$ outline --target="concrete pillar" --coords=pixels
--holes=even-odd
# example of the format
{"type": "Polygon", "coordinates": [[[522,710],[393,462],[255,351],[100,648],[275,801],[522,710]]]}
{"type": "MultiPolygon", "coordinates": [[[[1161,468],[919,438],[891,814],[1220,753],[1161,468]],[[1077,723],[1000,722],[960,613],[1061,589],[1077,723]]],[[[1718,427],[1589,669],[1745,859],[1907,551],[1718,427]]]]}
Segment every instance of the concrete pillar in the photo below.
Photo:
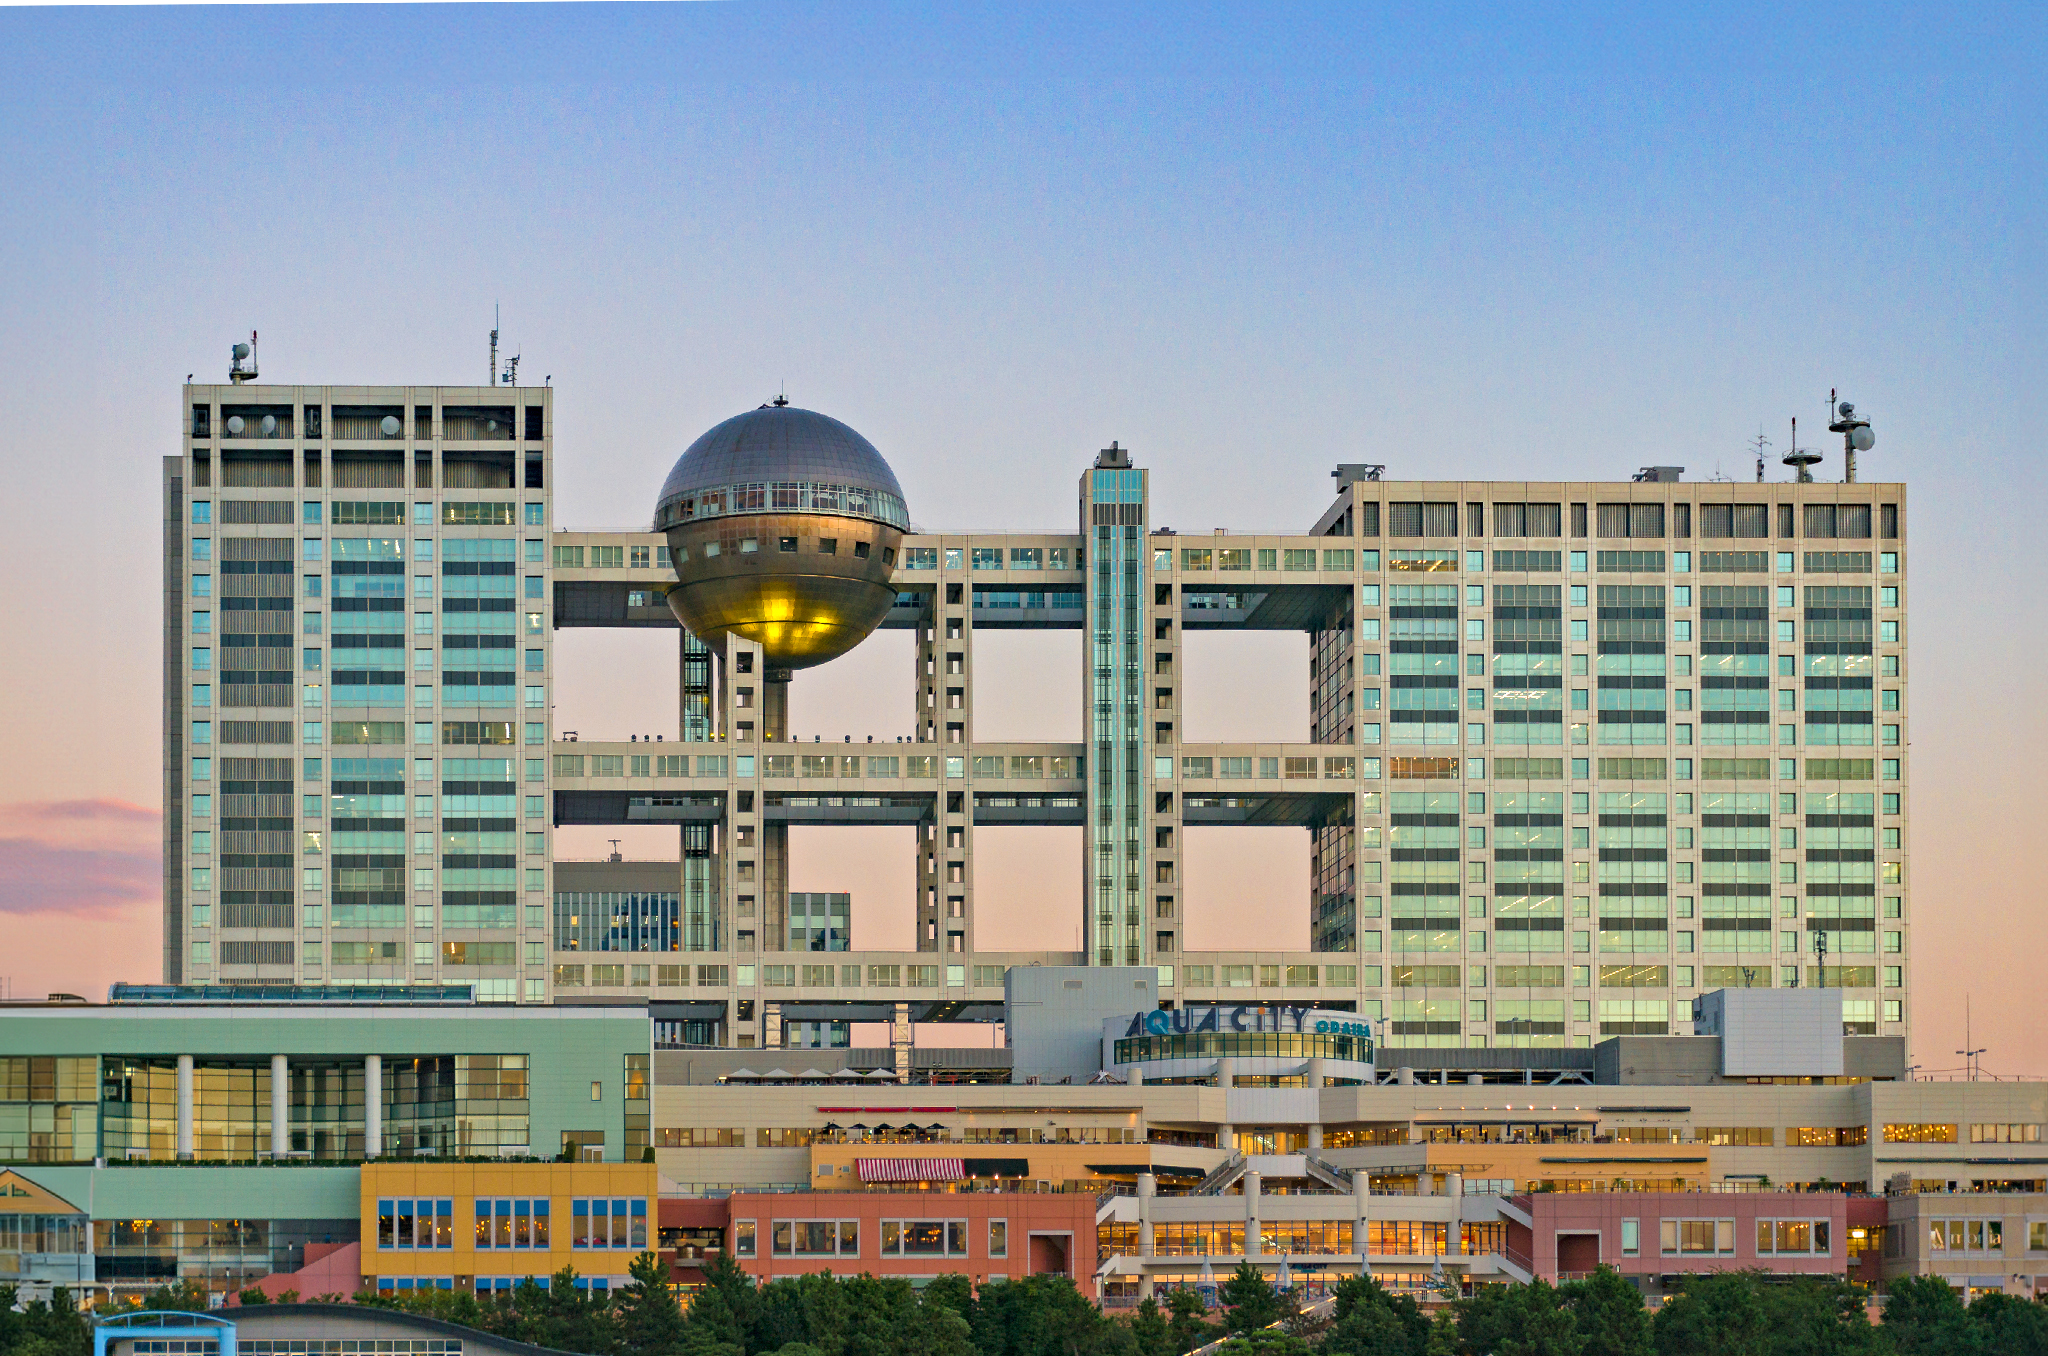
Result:
{"type": "MultiPolygon", "coordinates": [[[[1156,1191],[1157,1178],[1152,1173],[1140,1173],[1137,1180],[1137,1194],[1139,1229],[1139,1257],[1149,1260],[1155,1255],[1155,1242],[1152,1227],[1152,1206],[1156,1191]]],[[[1149,1274],[1145,1283],[1149,1287],[1149,1274]]]]}
{"type": "Polygon", "coordinates": [[[1447,1226],[1446,1254],[1456,1256],[1464,1254],[1462,1227],[1462,1174],[1450,1173],[1445,1176],[1445,1194],[1453,1201],[1447,1226]]]}
{"type": "Polygon", "coordinates": [[[1326,1077],[1324,1057],[1314,1056],[1308,1060],[1307,1084],[1313,1095],[1314,1119],[1307,1128],[1308,1149],[1313,1152],[1320,1152],[1323,1147],[1323,1133],[1320,1100],[1326,1077]]]}
{"type": "Polygon", "coordinates": [[[192,1055],[178,1055],[176,1070],[176,1154],[179,1159],[192,1159],[195,1153],[194,1118],[194,1061],[192,1055]]]}
{"type": "Polygon", "coordinates": [[[1353,1169],[1354,1222],[1354,1249],[1360,1260],[1360,1275],[1370,1275],[1369,1248],[1369,1237],[1370,1168],[1361,1164],[1353,1169]]]}
{"type": "Polygon", "coordinates": [[[1245,1257],[1255,1259],[1263,1253],[1260,1217],[1260,1203],[1262,1191],[1261,1174],[1255,1171],[1247,1171],[1242,1178],[1243,1188],[1245,1223],[1245,1257]]]}
{"type": "Polygon", "coordinates": [[[1227,1056],[1218,1057],[1216,1068],[1216,1086],[1223,1094],[1225,1106],[1223,1123],[1218,1126],[1218,1147],[1227,1153],[1235,1148],[1235,1129],[1229,1118],[1230,1091],[1234,1084],[1234,1059],[1227,1056]]]}
{"type": "Polygon", "coordinates": [[[287,1055],[274,1054],[271,1059],[271,1126],[270,1151],[273,1158],[282,1158],[288,1155],[290,1147],[289,1070],[287,1055]]]}
{"type": "Polygon", "coordinates": [[[1137,1179],[1137,1192],[1139,1279],[1139,1300],[1154,1298],[1154,1281],[1150,1265],[1156,1253],[1152,1221],[1152,1206],[1157,1184],[1156,1174],[1140,1173],[1137,1179]]]}
{"type": "Polygon", "coordinates": [[[380,1055],[372,1054],[365,1057],[364,1156],[373,1158],[382,1155],[382,1071],[380,1055]]]}

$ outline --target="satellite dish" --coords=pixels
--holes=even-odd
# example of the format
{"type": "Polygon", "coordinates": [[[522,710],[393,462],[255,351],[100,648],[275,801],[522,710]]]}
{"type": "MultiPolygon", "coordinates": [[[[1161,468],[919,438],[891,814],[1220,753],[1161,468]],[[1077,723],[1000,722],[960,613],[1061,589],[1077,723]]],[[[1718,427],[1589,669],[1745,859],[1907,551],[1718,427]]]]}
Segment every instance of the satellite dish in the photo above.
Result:
{"type": "Polygon", "coordinates": [[[1855,406],[1850,402],[1840,402],[1837,407],[1839,418],[1846,420],[1854,417],[1855,406]]]}
{"type": "Polygon", "coordinates": [[[267,438],[275,436],[278,426],[278,421],[274,415],[265,415],[260,422],[261,435],[267,438]]]}
{"type": "Polygon", "coordinates": [[[387,437],[397,437],[401,429],[401,422],[395,415],[386,415],[381,421],[379,426],[383,435],[387,437]]]}
{"type": "Polygon", "coordinates": [[[245,421],[240,415],[228,417],[226,424],[228,433],[233,436],[238,436],[244,431],[245,421]]]}
{"type": "Polygon", "coordinates": [[[1874,446],[1874,433],[1868,425],[1860,425],[1849,432],[1849,442],[1851,447],[1858,451],[1867,451],[1874,446]]]}
{"type": "Polygon", "coordinates": [[[231,355],[235,360],[247,359],[250,355],[250,346],[245,343],[237,343],[232,346],[231,355]]]}
{"type": "Polygon", "coordinates": [[[487,420],[487,431],[494,434],[498,431],[499,424],[495,419],[487,420]]]}

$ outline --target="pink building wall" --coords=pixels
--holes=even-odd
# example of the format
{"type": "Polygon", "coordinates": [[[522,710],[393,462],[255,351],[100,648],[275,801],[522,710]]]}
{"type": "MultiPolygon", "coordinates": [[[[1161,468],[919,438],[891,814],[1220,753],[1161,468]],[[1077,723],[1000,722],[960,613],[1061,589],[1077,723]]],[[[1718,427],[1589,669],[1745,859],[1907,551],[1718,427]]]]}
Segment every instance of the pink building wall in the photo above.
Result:
{"type": "Polygon", "coordinates": [[[1527,1225],[1509,1215],[1508,1248],[1510,1261],[1550,1281],[1607,1264],[1632,1277],[1742,1270],[1811,1275],[1844,1274],[1849,1268],[1847,1199],[1842,1193],[1601,1193],[1538,1193],[1508,1198],[1509,1209],[1527,1215],[1527,1225]],[[1828,1228],[1828,1252],[1793,1255],[1758,1252],[1758,1220],[1826,1221],[1828,1228]],[[1665,1254],[1660,1242],[1665,1220],[1733,1221],[1733,1252],[1665,1254]],[[1636,1221],[1637,1246],[1632,1256],[1623,1251],[1624,1222],[1636,1221]]]}
{"type": "Polygon", "coordinates": [[[756,1221],[756,1256],[735,1258],[746,1271],[764,1281],[777,1277],[829,1270],[838,1274],[921,1277],[957,1272],[978,1283],[994,1276],[1016,1279],[1039,1274],[1066,1274],[1089,1299],[1096,1299],[1096,1197],[1087,1193],[988,1193],[905,1191],[881,1192],[736,1193],[725,1201],[729,1248],[735,1239],[728,1222],[749,1219],[756,1221]],[[859,1220],[858,1256],[833,1258],[779,1257],[772,1254],[771,1227],[774,1220],[859,1220]],[[964,1257],[889,1257],[880,1254],[882,1220],[967,1220],[969,1247],[964,1257]],[[1006,1220],[1008,1240],[1005,1257],[990,1257],[988,1221],[1006,1220]]]}

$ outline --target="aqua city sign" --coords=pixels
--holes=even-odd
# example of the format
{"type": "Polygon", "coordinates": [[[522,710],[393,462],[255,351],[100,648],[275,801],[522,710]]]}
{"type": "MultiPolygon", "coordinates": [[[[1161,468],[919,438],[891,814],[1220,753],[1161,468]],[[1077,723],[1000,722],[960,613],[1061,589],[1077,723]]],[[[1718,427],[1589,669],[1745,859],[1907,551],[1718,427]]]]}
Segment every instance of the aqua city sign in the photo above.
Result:
{"type": "Polygon", "coordinates": [[[1370,1023],[1327,1014],[1309,1019],[1317,1010],[1310,1006],[1286,1005],[1243,1005],[1153,1010],[1134,1014],[1125,1036],[1214,1033],[1218,1031],[1345,1035],[1371,1039],[1370,1023]]]}

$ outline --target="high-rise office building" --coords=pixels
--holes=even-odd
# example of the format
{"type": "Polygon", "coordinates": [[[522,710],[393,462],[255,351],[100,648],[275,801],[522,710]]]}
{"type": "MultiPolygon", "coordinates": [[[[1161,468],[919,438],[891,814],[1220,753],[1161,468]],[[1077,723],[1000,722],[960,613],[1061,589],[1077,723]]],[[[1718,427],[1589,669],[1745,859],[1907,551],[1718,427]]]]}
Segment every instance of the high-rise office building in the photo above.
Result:
{"type": "Polygon", "coordinates": [[[1685,1032],[1695,994],[1737,987],[1838,987],[1851,1033],[1904,1035],[1908,1023],[1904,488],[1896,483],[1687,482],[1665,467],[1617,483],[1388,481],[1340,467],[1336,497],[1300,534],[1174,533],[1152,521],[1150,473],[1113,446],[1082,472],[1073,534],[904,533],[877,504],[894,483],[813,415],[763,407],[756,443],[791,471],[747,482],[744,456],[715,488],[672,476],[656,532],[551,531],[549,441],[468,437],[492,409],[545,436],[548,391],[312,391],[191,387],[187,452],[167,468],[167,975],[223,981],[481,980],[491,998],[649,996],[677,1038],[712,1045],[782,1044],[795,1022],[993,1019],[1008,965],[1154,965],[1166,1001],[1310,1004],[1376,1018],[1384,1046],[1585,1045],[1607,1036],[1685,1032]],[[703,644],[676,623],[670,546],[686,522],[688,541],[726,567],[852,578],[852,546],[873,543],[896,595],[879,625],[912,632],[915,727],[855,745],[791,742],[788,675],[742,626],[703,644]],[[787,872],[790,830],[863,823],[916,829],[915,949],[883,952],[857,937],[829,966],[800,956],[787,872]],[[667,629],[681,646],[677,740],[557,740],[547,724],[548,633],[587,626],[667,629]],[[1185,931],[1188,832],[1291,825],[1311,860],[1305,948],[1193,952],[1185,931]],[[1310,727],[1250,743],[1193,740],[1184,724],[1186,634],[1219,630],[1301,632],[1309,641],[1310,727]],[[1080,828],[1079,917],[1046,917],[1049,941],[1080,935],[1081,951],[998,952],[976,944],[975,832],[990,825],[1080,828]],[[974,731],[975,636],[982,629],[1081,630],[1083,727],[1070,742],[994,743],[974,731]],[[548,824],[675,826],[673,863],[577,863],[573,900],[548,917],[548,824]],[[201,542],[219,558],[286,559],[280,610],[232,612],[199,590],[201,542]],[[466,553],[507,552],[516,684],[477,687],[498,634],[466,603],[496,577],[466,553]],[[412,675],[340,678],[342,619],[351,637],[407,634],[412,675]],[[251,439],[259,409],[324,411],[331,430],[373,408],[378,438],[323,440],[288,422],[251,439]],[[594,932],[584,905],[630,894],[656,913],[594,932]],[[254,675],[223,646],[230,619],[261,659],[254,675]],[[356,564],[366,550],[404,557],[385,584],[356,564]],[[303,627],[332,610],[324,706],[318,640],[303,627]],[[357,604],[405,595],[389,633],[357,604]]]}
{"type": "Polygon", "coordinates": [[[164,975],[172,982],[292,985],[450,976],[494,1001],[543,1000],[549,864],[547,762],[551,629],[546,600],[552,392],[546,388],[301,387],[241,384],[184,388],[182,452],[165,460],[164,975]]]}

